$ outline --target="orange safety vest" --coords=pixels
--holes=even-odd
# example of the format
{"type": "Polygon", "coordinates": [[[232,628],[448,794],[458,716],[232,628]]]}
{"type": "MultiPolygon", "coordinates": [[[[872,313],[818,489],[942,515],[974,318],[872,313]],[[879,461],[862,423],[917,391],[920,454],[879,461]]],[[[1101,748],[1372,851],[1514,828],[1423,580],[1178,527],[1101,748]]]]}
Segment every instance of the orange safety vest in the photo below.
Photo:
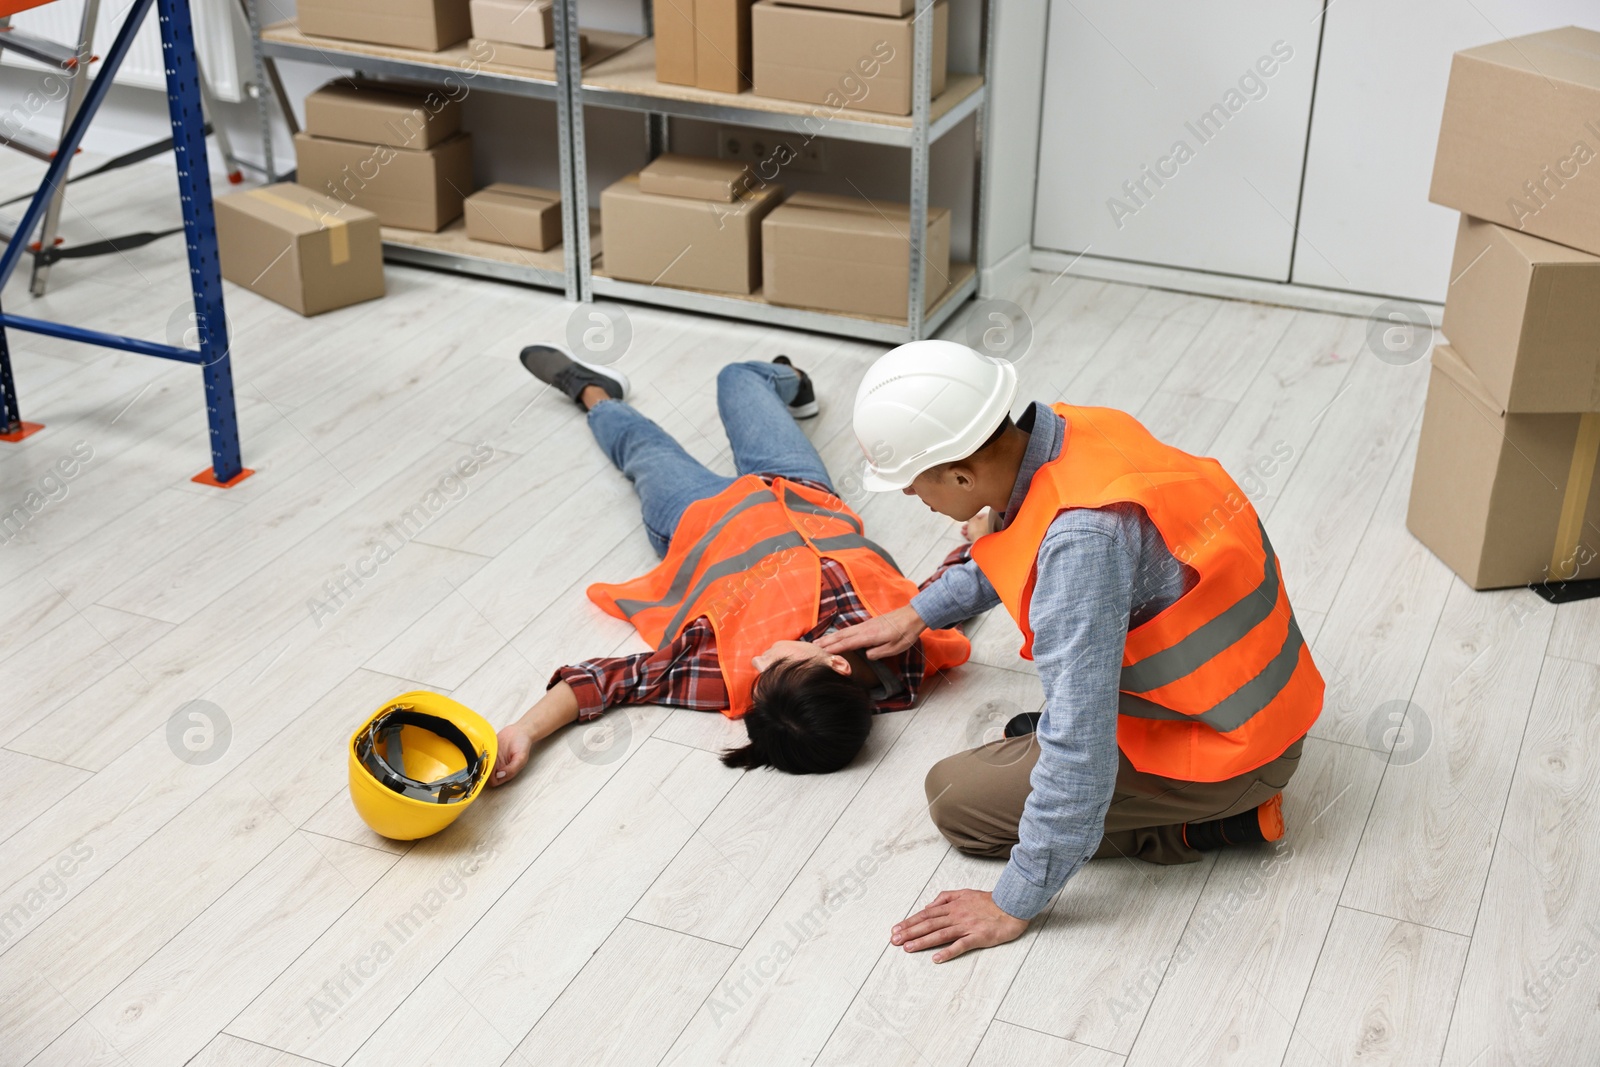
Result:
{"type": "Polygon", "coordinates": [[[1137,770],[1183,781],[1216,782],[1245,773],[1275,759],[1310,728],[1321,710],[1324,686],[1293,615],[1276,558],[1257,515],[1242,491],[1216,460],[1193,456],[1158,441],[1130,415],[1116,410],[1055,404],[1054,410],[1068,421],[1061,456],[1039,468],[1014,519],[1005,529],[978,539],[971,553],[1026,637],[1021,655],[1033,658],[1029,608],[1036,579],[1038,551],[1052,522],[1064,510],[1127,503],[1141,505],[1174,556],[1198,573],[1198,582],[1169,607],[1127,633],[1120,685],[1118,746],[1137,770]]]}
{"type": "MultiPolygon", "coordinates": [[[[867,609],[876,616],[908,604],[917,590],[883,549],[863,536],[862,521],[836,496],[775,477],[770,486],[756,475],[744,475],[718,495],[692,503],[682,516],[664,560],[647,574],[623,584],[591,584],[586,595],[610,615],[630,621],[645,640],[657,648],[666,646],[697,618],[708,617],[716,635],[718,659],[731,704],[724,714],[737,719],[747,711],[757,672],[751,661],[777,641],[799,639],[818,624],[821,558],[838,560],[867,609]]],[[[925,631],[921,638],[928,674],[962,664],[971,653],[968,640],[956,630],[925,631]]]]}

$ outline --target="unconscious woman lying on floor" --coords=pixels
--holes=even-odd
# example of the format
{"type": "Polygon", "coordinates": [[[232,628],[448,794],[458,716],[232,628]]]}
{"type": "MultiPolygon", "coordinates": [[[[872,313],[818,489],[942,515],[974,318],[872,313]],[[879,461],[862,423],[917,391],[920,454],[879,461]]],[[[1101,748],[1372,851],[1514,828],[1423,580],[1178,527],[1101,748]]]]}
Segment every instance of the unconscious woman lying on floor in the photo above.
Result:
{"type": "MultiPolygon", "coordinates": [[[[817,414],[812,381],[785,359],[728,365],[718,375],[718,407],[738,476],[716,474],[691,456],[668,433],[624,402],[628,380],[612,369],[580,363],[553,346],[534,345],[522,352],[524,366],[586,409],[589,428],[614,465],[631,480],[640,498],[645,530],[662,563],[632,582],[591,585],[587,595],[606,612],[630,621],[654,651],[578,662],[555,671],[545,695],[516,722],[501,731],[492,784],[505,784],[525,767],[533,744],[567,724],[595,719],[615,705],[646,703],[724,713],[745,723],[749,743],[723,754],[724,764],[746,768],[769,766],[794,774],[831,772],[850,764],[866,742],[873,713],[910,708],[936,672],[965,663],[971,647],[955,629],[930,630],[903,652],[875,661],[858,652],[830,656],[812,643],[818,637],[908,604],[918,590],[882,548],[865,537],[861,520],[838,498],[823,460],[794,420],[817,414]]],[[[940,571],[967,558],[965,546],[947,557],[940,571]]]]}

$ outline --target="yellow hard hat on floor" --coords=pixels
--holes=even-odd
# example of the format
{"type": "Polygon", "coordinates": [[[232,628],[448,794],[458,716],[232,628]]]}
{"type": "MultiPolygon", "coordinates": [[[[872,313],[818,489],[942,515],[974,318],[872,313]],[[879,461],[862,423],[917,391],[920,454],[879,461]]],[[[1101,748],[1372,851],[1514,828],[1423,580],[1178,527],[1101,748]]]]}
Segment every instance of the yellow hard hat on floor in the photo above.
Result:
{"type": "Polygon", "coordinates": [[[445,828],[482,792],[497,757],[497,736],[492,726],[475,712],[441,694],[413,690],[385,704],[357,729],[350,739],[348,758],[351,797],[358,814],[375,832],[392,839],[409,840],[428,836],[445,828]]]}

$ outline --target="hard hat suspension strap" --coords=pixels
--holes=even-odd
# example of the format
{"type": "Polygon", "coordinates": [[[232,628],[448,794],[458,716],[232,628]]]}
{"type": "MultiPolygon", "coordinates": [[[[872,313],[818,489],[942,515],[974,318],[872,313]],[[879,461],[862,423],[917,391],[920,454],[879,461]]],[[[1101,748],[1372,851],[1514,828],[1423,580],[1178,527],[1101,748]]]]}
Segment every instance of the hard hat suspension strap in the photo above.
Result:
{"type": "Polygon", "coordinates": [[[471,792],[484,765],[486,754],[477,751],[465,733],[448,719],[419,712],[406,705],[396,705],[373,719],[357,741],[357,756],[373,776],[386,787],[414,799],[440,803],[450,803],[471,792]],[[466,765],[462,770],[431,782],[420,781],[405,775],[401,734],[405,726],[412,726],[429,731],[454,745],[463,755],[466,765]]]}

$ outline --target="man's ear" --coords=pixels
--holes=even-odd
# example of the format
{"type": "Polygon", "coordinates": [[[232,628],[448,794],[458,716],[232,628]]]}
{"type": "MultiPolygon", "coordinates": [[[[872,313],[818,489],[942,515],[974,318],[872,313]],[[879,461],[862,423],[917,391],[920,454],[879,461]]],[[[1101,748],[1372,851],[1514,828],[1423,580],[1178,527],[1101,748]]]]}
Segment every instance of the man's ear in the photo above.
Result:
{"type": "Polygon", "coordinates": [[[947,483],[963,491],[972,491],[977,485],[977,475],[975,470],[963,462],[957,462],[949,465],[944,472],[947,483]]]}
{"type": "Polygon", "coordinates": [[[829,667],[836,672],[847,677],[852,676],[853,672],[850,661],[841,655],[834,654],[829,656],[826,662],[829,667]]]}

